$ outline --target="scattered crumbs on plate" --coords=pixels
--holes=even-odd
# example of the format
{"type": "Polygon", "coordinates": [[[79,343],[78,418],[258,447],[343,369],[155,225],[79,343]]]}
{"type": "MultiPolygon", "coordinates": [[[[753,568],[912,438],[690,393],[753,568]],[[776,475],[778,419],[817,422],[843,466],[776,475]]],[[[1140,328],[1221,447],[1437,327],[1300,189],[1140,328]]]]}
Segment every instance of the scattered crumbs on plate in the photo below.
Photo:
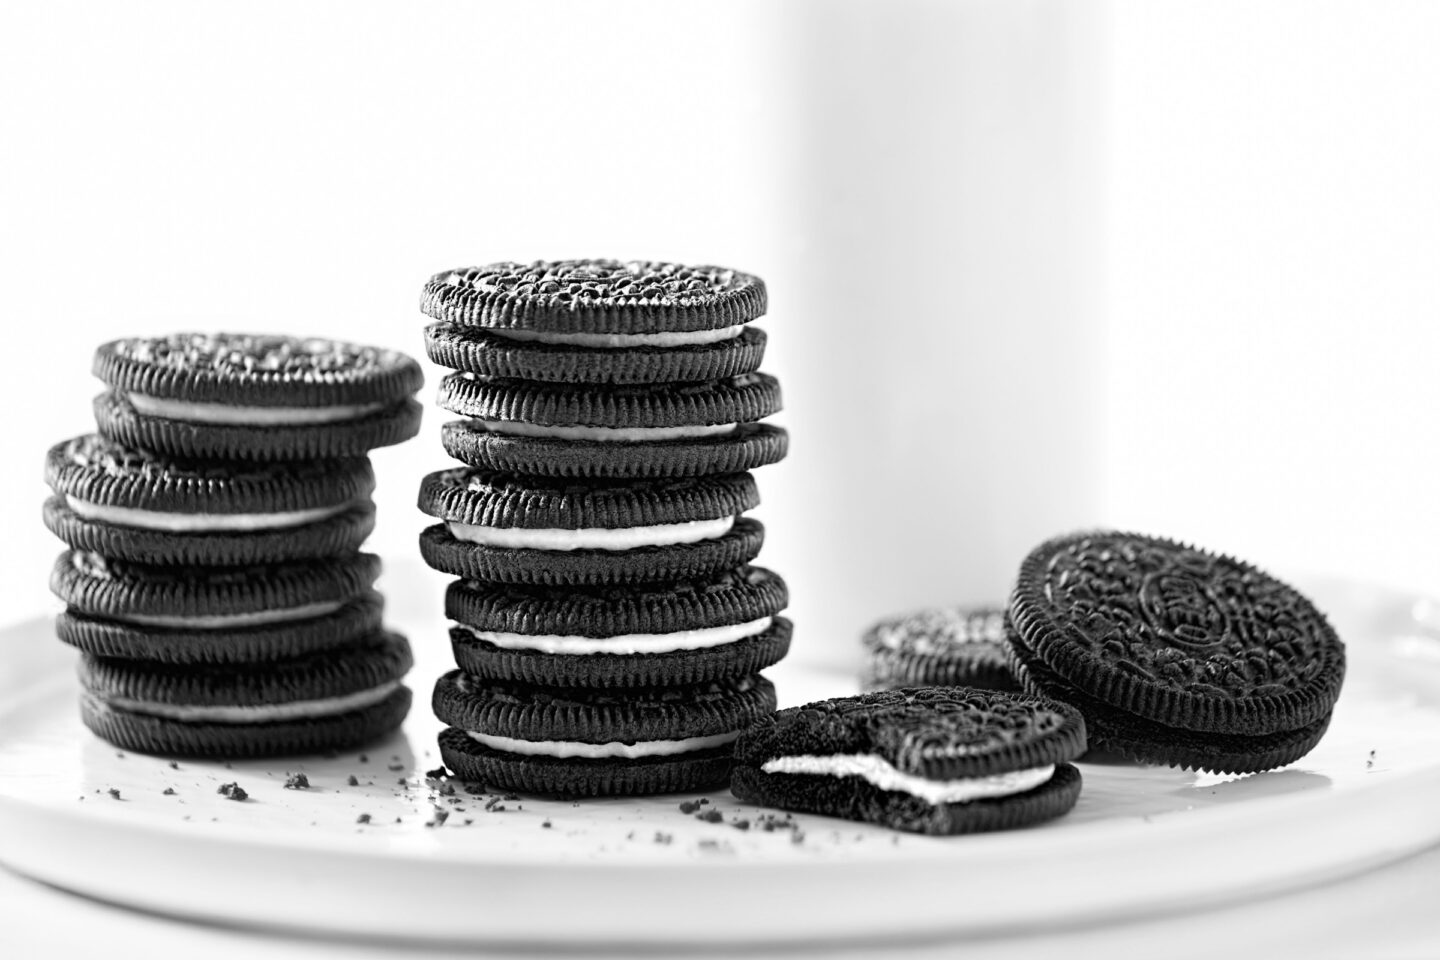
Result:
{"type": "Polygon", "coordinates": [[[673,841],[673,835],[668,833],[657,831],[654,836],[653,842],[660,845],[670,845],[673,841]]]}
{"type": "Polygon", "coordinates": [[[237,801],[244,801],[248,799],[248,792],[243,789],[237,782],[231,782],[220,785],[216,792],[230,800],[237,801]]]}
{"type": "Polygon", "coordinates": [[[441,796],[452,797],[455,795],[455,790],[454,785],[448,782],[443,782],[436,789],[441,796]]]}
{"type": "Polygon", "coordinates": [[[473,819],[469,818],[465,818],[462,822],[466,825],[470,825],[473,823],[473,819]]]}
{"type": "Polygon", "coordinates": [[[162,791],[162,795],[171,796],[176,795],[176,792],[173,787],[167,787],[162,791]]]}
{"type": "Polygon", "coordinates": [[[723,821],[723,816],[717,809],[710,809],[697,814],[695,818],[708,823],[719,823],[723,821]]]}
{"type": "Polygon", "coordinates": [[[703,839],[697,842],[697,848],[702,851],[708,852],[730,854],[734,854],[734,849],[728,842],[711,839],[703,839]]]}
{"type": "Polygon", "coordinates": [[[372,819],[371,814],[367,813],[362,813],[357,816],[356,823],[361,824],[370,824],[372,819]]]}
{"type": "MultiPolygon", "coordinates": [[[[548,819],[541,822],[541,827],[548,829],[553,827],[552,822],[548,819]]],[[[84,800],[83,796],[81,799],[84,800]]]]}
{"type": "Polygon", "coordinates": [[[397,783],[402,786],[406,787],[408,790],[409,783],[408,778],[404,777],[397,778],[397,783]]]}
{"type": "Polygon", "coordinates": [[[107,792],[110,797],[116,800],[122,799],[120,790],[112,787],[107,789],[107,792]]]}
{"type": "Polygon", "coordinates": [[[401,817],[397,816],[395,819],[394,823],[401,823],[403,822],[401,817]]]}
{"type": "Polygon", "coordinates": [[[307,775],[303,773],[295,773],[287,776],[284,785],[284,789],[298,790],[305,789],[310,789],[311,785],[307,775]]]}
{"type": "Polygon", "coordinates": [[[680,812],[687,815],[693,814],[699,810],[701,805],[699,801],[695,800],[683,801],[677,806],[680,812]]]}
{"type": "Polygon", "coordinates": [[[432,819],[424,823],[427,828],[439,827],[443,825],[449,817],[449,812],[439,807],[434,807],[432,813],[432,819]]]}
{"type": "Polygon", "coordinates": [[[462,786],[465,792],[472,795],[480,795],[487,792],[484,784],[475,782],[467,782],[462,786]]]}
{"type": "Polygon", "coordinates": [[[1374,766],[1376,754],[1376,749],[1370,749],[1366,763],[1366,768],[1371,770],[1374,766]]]}
{"type": "Polygon", "coordinates": [[[172,760],[168,764],[169,768],[173,770],[179,770],[180,768],[177,762],[172,760]]]}
{"type": "Polygon", "coordinates": [[[352,787],[359,786],[359,782],[357,778],[352,774],[347,777],[347,785],[352,787]]]}
{"type": "Polygon", "coordinates": [[[751,828],[751,822],[747,819],[741,818],[731,822],[731,826],[738,830],[747,831],[751,828]]]}
{"type": "Polygon", "coordinates": [[[492,796],[487,801],[484,808],[486,812],[503,812],[506,808],[501,802],[500,796],[492,796]]]}

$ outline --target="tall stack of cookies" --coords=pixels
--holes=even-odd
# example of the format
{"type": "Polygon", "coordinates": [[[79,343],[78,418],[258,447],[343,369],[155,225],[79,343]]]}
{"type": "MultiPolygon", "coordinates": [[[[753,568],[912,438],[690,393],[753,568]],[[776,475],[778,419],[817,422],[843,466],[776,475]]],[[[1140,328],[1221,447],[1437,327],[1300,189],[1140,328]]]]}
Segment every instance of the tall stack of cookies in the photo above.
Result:
{"type": "Polygon", "coordinates": [[[44,522],[70,547],[53,566],[51,588],[67,605],[56,621],[58,637],[81,650],[81,718],[96,734],[125,749],[167,755],[236,758],[333,750],[370,741],[397,727],[408,711],[412,692],[400,682],[412,663],[407,639],[382,627],[382,597],[372,588],[380,570],[378,558],[359,550],[375,523],[370,449],[403,441],[417,433],[422,410],[413,397],[423,381],[417,362],[397,352],[327,340],[257,335],[186,333],[117,340],[98,347],[93,372],[111,388],[95,400],[98,431],[57,444],[47,453],[46,478],[55,493],[44,505],[44,522]]]}
{"type": "Polygon", "coordinates": [[[433,694],[443,760],[460,777],[520,792],[576,796],[663,793],[722,785],[729,775],[732,742],[744,727],[775,709],[774,689],[759,672],[785,656],[791,639],[787,589],[779,575],[751,563],[764,542],[762,525],[744,514],[760,500],[750,470],[784,458],[788,438],[783,429],[760,421],[780,409],[779,382],[758,370],[767,338],[749,322],[766,312],[764,282],[734,269],[653,262],[576,260],[461,268],[433,276],[423,290],[429,358],[454,370],[439,385],[439,406],[464,417],[443,426],[446,453],[466,465],[427,475],[419,493],[420,509],[441,521],[422,532],[420,548],[428,565],[457,577],[445,594],[457,669],[440,677],[433,694]]]}

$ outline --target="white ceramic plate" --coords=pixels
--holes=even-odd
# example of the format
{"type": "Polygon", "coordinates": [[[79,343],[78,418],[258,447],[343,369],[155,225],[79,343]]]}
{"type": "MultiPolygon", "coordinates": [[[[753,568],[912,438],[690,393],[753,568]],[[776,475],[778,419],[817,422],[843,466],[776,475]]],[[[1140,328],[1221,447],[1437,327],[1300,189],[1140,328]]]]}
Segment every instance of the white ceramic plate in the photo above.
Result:
{"type": "MultiPolygon", "coordinates": [[[[70,652],[53,639],[48,622],[31,622],[0,633],[0,858],[22,874],[102,900],[188,918],[355,936],[503,944],[707,944],[979,935],[1050,925],[1092,923],[1259,896],[1352,873],[1440,842],[1440,620],[1426,600],[1347,583],[1323,583],[1308,588],[1349,643],[1350,671],[1330,731],[1318,749],[1287,769],[1252,776],[1224,777],[1121,765],[1082,764],[1085,786],[1076,810],[1061,820],[1028,830],[949,839],[916,837],[831,819],[796,815],[797,829],[763,830],[764,812],[714,792],[703,809],[720,811],[722,823],[708,823],[678,809],[683,797],[577,803],[439,793],[423,772],[437,764],[427,685],[445,663],[421,660],[412,676],[418,706],[400,734],[360,755],[220,765],[119,754],[78,724],[70,652]],[[251,797],[239,804],[215,792],[232,780],[251,797]],[[309,778],[309,790],[285,789],[287,773],[309,778]]],[[[854,692],[851,678],[784,666],[772,672],[784,703],[854,692]]]]}

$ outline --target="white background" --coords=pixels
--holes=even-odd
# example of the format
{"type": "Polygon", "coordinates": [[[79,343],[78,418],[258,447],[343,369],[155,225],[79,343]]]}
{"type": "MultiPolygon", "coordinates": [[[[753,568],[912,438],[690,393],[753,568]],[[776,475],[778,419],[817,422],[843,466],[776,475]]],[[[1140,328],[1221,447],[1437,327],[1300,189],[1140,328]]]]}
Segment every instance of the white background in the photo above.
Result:
{"type": "MultiPolygon", "coordinates": [[[[9,4],[0,15],[0,310],[7,343],[0,382],[6,468],[0,474],[0,621],[54,609],[44,583],[58,544],[39,523],[44,449],[90,427],[90,354],[106,338],[183,329],[247,329],[331,335],[422,353],[416,298],[426,276],[457,265],[533,257],[634,256],[732,265],[764,275],[772,291],[768,368],[785,384],[793,458],[759,474],[770,538],[762,558],[793,582],[799,655],[848,651],[867,620],[903,605],[998,598],[1026,545],[1069,528],[1102,522],[1186,538],[1283,570],[1321,570],[1437,592],[1436,412],[1440,410],[1440,65],[1440,5],[1369,2],[972,2],[952,3],[9,4]],[[894,282],[900,307],[875,291],[894,282]]],[[[445,465],[430,367],[425,432],[405,447],[376,453],[381,524],[371,546],[391,563],[413,562],[418,478],[445,465]]]]}

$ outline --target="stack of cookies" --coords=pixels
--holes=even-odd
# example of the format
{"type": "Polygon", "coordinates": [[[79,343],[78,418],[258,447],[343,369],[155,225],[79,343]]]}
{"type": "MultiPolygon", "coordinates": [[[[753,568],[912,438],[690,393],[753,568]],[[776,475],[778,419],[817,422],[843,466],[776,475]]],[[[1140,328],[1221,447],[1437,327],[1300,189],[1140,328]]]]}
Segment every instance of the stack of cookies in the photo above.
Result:
{"type": "Polygon", "coordinates": [[[412,662],[407,640],[382,628],[378,557],[359,551],[375,519],[370,449],[403,441],[417,433],[422,409],[413,397],[423,381],[417,362],[397,352],[325,340],[252,334],[186,334],[112,341],[98,348],[93,372],[111,388],[94,401],[99,432],[64,441],[47,452],[46,479],[55,492],[43,508],[46,525],[71,547],[55,563],[50,586],[67,605],[56,621],[59,639],[81,649],[82,719],[89,728],[117,746],[148,753],[229,758],[325,751],[367,742],[397,727],[408,711],[412,693],[400,682],[412,662]]]}
{"type": "Polygon", "coordinates": [[[764,282],[737,270],[658,263],[581,260],[493,265],[438,273],[425,286],[421,308],[434,321],[424,332],[429,358],[454,370],[439,386],[439,406],[465,418],[444,425],[441,442],[463,466],[431,474],[422,481],[418,506],[439,521],[421,534],[421,551],[429,566],[455,576],[445,600],[457,669],[439,678],[434,696],[443,760],[459,776],[516,791],[580,796],[674,792],[723,784],[731,767],[731,743],[745,726],[775,709],[774,689],[758,672],[788,652],[792,625],[779,614],[789,599],[781,577],[752,563],[763,543],[763,527],[744,514],[760,501],[750,470],[783,458],[787,433],[761,420],[781,408],[778,381],[759,371],[766,335],[748,323],[766,311],[764,282]]]}

